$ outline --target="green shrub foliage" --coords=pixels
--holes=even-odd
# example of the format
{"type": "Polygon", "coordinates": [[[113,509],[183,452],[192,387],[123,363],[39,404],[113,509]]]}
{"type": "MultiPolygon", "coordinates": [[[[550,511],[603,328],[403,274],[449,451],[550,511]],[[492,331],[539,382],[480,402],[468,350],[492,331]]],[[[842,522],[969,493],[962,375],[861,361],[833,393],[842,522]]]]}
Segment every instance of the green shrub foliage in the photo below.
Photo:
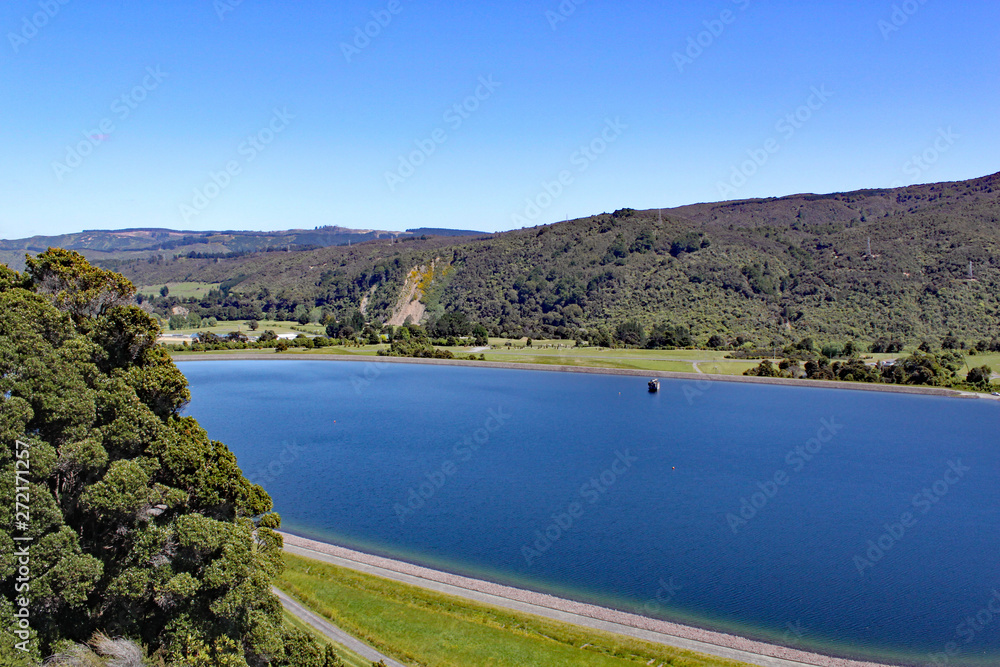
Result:
{"type": "Polygon", "coordinates": [[[92,267],[79,254],[52,249],[29,261],[25,277],[0,266],[0,490],[5,500],[0,509],[0,664],[18,664],[18,657],[36,661],[70,642],[84,644],[96,633],[133,638],[166,663],[247,665],[324,664],[326,653],[283,628],[280,603],[269,589],[281,566],[282,537],[273,530],[280,522],[264,489],[247,481],[227,446],[210,438],[194,419],[178,415],[190,397],[186,380],[163,349],[154,347],[159,330],[156,320],[129,302],[135,288],[121,276],[92,267]],[[29,537],[31,578],[28,592],[32,653],[16,651],[13,618],[16,583],[14,493],[17,440],[29,446],[30,521],[18,535],[29,537]],[[301,662],[287,651],[302,651],[301,662]]]}

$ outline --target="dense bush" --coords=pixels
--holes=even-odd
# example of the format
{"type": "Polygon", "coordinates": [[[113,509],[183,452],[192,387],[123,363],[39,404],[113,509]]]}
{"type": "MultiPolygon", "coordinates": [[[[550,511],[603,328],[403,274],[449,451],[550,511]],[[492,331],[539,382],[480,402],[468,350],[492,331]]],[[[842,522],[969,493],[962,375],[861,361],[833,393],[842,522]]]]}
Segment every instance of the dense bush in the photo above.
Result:
{"type": "Polygon", "coordinates": [[[988,366],[983,366],[970,369],[965,380],[971,385],[975,385],[984,387],[988,387],[990,385],[992,373],[992,369],[988,366]]]}
{"type": "MultiPolygon", "coordinates": [[[[892,362],[870,365],[855,356],[844,362],[832,362],[824,356],[814,356],[805,362],[800,376],[818,380],[834,380],[962,388],[973,386],[983,389],[989,387],[991,370],[987,367],[972,369],[965,380],[960,379],[957,372],[963,365],[962,355],[952,352],[943,352],[937,355],[925,353],[919,350],[908,356],[892,362]]],[[[756,367],[743,372],[748,376],[785,377],[800,377],[799,360],[786,358],[775,368],[770,360],[764,360],[756,367]]]]}
{"type": "Polygon", "coordinates": [[[30,261],[24,277],[0,265],[0,470],[5,485],[13,483],[17,460],[30,460],[30,471],[21,475],[31,497],[30,520],[24,527],[15,525],[12,502],[0,505],[0,664],[23,658],[16,646],[14,531],[30,538],[32,576],[28,601],[32,630],[30,658],[37,660],[67,642],[85,643],[98,631],[135,639],[168,665],[268,665],[332,664],[299,660],[317,648],[283,627],[281,607],[269,586],[282,567],[279,520],[264,489],[247,481],[226,445],[212,440],[193,418],[178,415],[189,398],[186,380],[155,340],[159,332],[156,320],[131,304],[135,288],[120,276],[92,267],[77,253],[51,249],[30,261]]]}
{"type": "Polygon", "coordinates": [[[436,348],[425,339],[421,338],[415,338],[413,339],[399,339],[393,340],[388,349],[381,349],[376,353],[380,356],[406,357],[423,358],[454,359],[454,354],[450,351],[436,348]]]}

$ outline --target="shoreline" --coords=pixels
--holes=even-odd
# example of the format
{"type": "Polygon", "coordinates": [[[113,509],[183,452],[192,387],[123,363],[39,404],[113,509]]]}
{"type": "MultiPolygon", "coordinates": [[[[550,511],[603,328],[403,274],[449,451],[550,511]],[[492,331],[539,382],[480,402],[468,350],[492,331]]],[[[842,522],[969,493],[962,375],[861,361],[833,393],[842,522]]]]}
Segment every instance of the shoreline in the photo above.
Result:
{"type": "Polygon", "coordinates": [[[699,382],[723,382],[861,391],[880,392],[946,397],[951,398],[999,400],[989,395],[937,387],[866,383],[835,380],[816,380],[682,372],[579,366],[571,366],[510,362],[476,361],[457,359],[428,359],[424,358],[321,354],[278,354],[274,352],[220,354],[208,352],[191,354],[180,357],[170,355],[175,364],[190,361],[287,361],[291,360],[308,361],[329,361],[366,362],[371,364],[396,363],[487,368],[627,376],[684,380],[699,382]]]}
{"type": "Polygon", "coordinates": [[[536,592],[454,574],[306,538],[279,530],[284,542],[284,551],[294,554],[470,600],[669,646],[765,667],[896,667],[888,664],[840,658],[751,639],[739,636],[661,620],[536,592]]]}

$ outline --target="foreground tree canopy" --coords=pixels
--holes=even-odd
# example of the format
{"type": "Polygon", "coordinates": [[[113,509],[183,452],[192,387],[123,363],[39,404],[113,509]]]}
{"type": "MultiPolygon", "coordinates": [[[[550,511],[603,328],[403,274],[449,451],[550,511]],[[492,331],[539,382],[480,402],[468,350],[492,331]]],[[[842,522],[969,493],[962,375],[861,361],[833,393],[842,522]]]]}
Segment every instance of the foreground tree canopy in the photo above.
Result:
{"type": "Polygon", "coordinates": [[[269,587],[282,566],[279,519],[265,490],[244,478],[231,451],[207,435],[194,419],[178,415],[190,397],[185,378],[162,349],[155,347],[158,323],[133,304],[134,286],[122,276],[93,267],[78,253],[52,249],[29,261],[23,276],[0,264],[0,488],[4,500],[0,508],[0,665],[30,664],[101,633],[134,639],[162,664],[205,665],[334,665],[336,657],[283,627],[281,606],[269,587]],[[15,508],[17,454],[27,449],[30,521],[16,525],[15,508]],[[29,548],[30,588],[16,592],[20,547],[29,548]],[[31,636],[19,651],[16,614],[26,599],[31,636]]]}

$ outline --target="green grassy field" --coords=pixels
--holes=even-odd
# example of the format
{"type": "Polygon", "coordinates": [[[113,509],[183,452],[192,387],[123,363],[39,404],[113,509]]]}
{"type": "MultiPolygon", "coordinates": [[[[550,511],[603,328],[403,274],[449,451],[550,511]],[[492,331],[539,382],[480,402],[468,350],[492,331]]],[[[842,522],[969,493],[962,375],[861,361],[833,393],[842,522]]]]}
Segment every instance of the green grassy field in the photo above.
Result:
{"type": "MultiPolygon", "coordinates": [[[[549,365],[679,372],[696,372],[692,362],[679,358],[671,358],[677,353],[698,352],[689,350],[669,351],[659,351],[657,356],[649,355],[633,355],[633,350],[602,350],[602,357],[597,354],[585,354],[583,350],[523,352],[519,350],[514,352],[488,350],[483,353],[487,361],[510,363],[527,363],[549,365]]],[[[378,350],[388,346],[369,345],[358,347],[346,347],[335,346],[312,349],[301,349],[293,348],[280,354],[287,356],[337,355],[342,356],[376,356],[378,350]]],[[[756,366],[758,362],[728,361],[703,361],[699,363],[700,372],[730,375],[740,375],[747,369],[756,366]]],[[[274,353],[270,350],[226,350],[205,353],[187,352],[173,352],[176,357],[196,356],[200,354],[217,354],[274,353]]],[[[465,357],[472,354],[470,347],[446,347],[458,357],[465,357]]],[[[695,356],[690,354],[676,356],[695,356]]]]}
{"type": "Polygon", "coordinates": [[[247,334],[253,333],[258,334],[266,330],[273,330],[276,334],[291,333],[325,334],[325,328],[319,324],[312,324],[302,325],[295,321],[259,320],[257,332],[251,332],[249,319],[240,321],[233,321],[219,322],[215,327],[191,328],[165,330],[162,334],[169,335],[173,334],[184,335],[189,335],[201,332],[210,332],[220,336],[236,331],[240,331],[247,334]]]}
{"type": "Polygon", "coordinates": [[[535,364],[588,367],[686,372],[695,372],[692,364],[686,361],[662,359],[656,360],[610,355],[602,357],[565,353],[559,354],[529,353],[523,354],[485,351],[486,361],[513,363],[531,363],[535,364]]]}
{"type": "Polygon", "coordinates": [[[755,367],[759,364],[759,361],[740,361],[721,361],[701,362],[697,364],[700,372],[708,374],[733,375],[742,375],[745,371],[755,367]]]}
{"type": "Polygon", "coordinates": [[[285,553],[286,569],[275,584],[335,624],[383,652],[407,664],[464,667],[471,665],[490,665],[494,667],[541,665],[552,667],[587,665],[605,667],[623,667],[627,665],[670,665],[674,667],[736,667],[739,663],[571,625],[468,601],[285,553]]]}
{"type": "Polygon", "coordinates": [[[174,296],[180,299],[193,298],[199,298],[208,294],[208,292],[219,287],[219,284],[208,283],[204,282],[172,282],[164,284],[137,286],[137,292],[145,296],[152,297],[159,297],[162,287],[168,287],[170,296],[174,296]]]}
{"type": "Polygon", "coordinates": [[[178,358],[193,357],[209,355],[245,355],[249,354],[270,355],[279,354],[283,357],[304,357],[321,355],[369,357],[376,357],[377,346],[367,346],[359,348],[347,348],[335,346],[311,349],[293,348],[278,354],[273,348],[253,349],[220,350],[200,352],[184,351],[171,351],[172,356],[178,358]]]}
{"type": "Polygon", "coordinates": [[[532,347],[526,347],[523,342],[517,341],[510,348],[506,347],[506,338],[491,342],[495,348],[484,352],[488,361],[632,369],[658,371],[714,373],[728,375],[738,375],[757,365],[757,361],[725,360],[727,352],[708,350],[661,350],[619,349],[580,347],[567,347],[564,341],[533,341],[532,347]]]}
{"type": "Polygon", "coordinates": [[[985,365],[990,367],[995,373],[1000,371],[1000,353],[988,353],[984,354],[979,354],[970,356],[966,354],[965,361],[968,367],[977,367],[985,365]]]}
{"type": "Polygon", "coordinates": [[[593,347],[586,346],[575,347],[572,342],[555,340],[551,341],[533,341],[530,347],[526,346],[524,340],[498,339],[490,338],[490,343],[493,353],[532,354],[569,354],[586,357],[617,356],[641,359],[660,359],[666,357],[678,360],[722,360],[732,352],[725,351],[690,349],[679,349],[669,350],[593,347]],[[507,348],[507,343],[511,343],[511,347],[507,348]]]}
{"type": "MultiPolygon", "coordinates": [[[[536,346],[533,340],[533,347],[505,347],[506,339],[491,339],[492,348],[482,352],[488,362],[527,363],[558,366],[569,366],[675,372],[698,372],[707,374],[740,375],[759,364],[759,360],[737,360],[725,359],[727,352],[704,350],[652,350],[575,347],[566,346],[565,341],[539,341],[539,345],[552,345],[548,347],[536,346]]],[[[332,355],[375,357],[379,349],[385,349],[388,345],[366,345],[358,347],[333,346],[313,349],[293,348],[281,354],[288,356],[332,355]]],[[[299,333],[305,330],[321,329],[319,325],[302,326],[292,322],[262,322],[259,330],[272,329],[279,333],[299,333]]],[[[996,371],[1000,370],[1000,353],[965,357],[969,366],[989,365],[996,371]]],[[[212,354],[274,353],[270,350],[232,350],[205,353],[175,352],[177,357],[212,354]]],[[[236,330],[238,324],[241,331],[247,331],[246,322],[221,324],[209,331],[222,335],[228,330],[236,330]]],[[[459,357],[466,357],[474,352],[472,347],[444,347],[459,357]]],[[[882,361],[904,356],[908,353],[866,355],[866,359],[882,361]]],[[[999,379],[993,384],[1000,388],[999,379]]],[[[964,370],[959,373],[964,377],[964,370]]]]}

